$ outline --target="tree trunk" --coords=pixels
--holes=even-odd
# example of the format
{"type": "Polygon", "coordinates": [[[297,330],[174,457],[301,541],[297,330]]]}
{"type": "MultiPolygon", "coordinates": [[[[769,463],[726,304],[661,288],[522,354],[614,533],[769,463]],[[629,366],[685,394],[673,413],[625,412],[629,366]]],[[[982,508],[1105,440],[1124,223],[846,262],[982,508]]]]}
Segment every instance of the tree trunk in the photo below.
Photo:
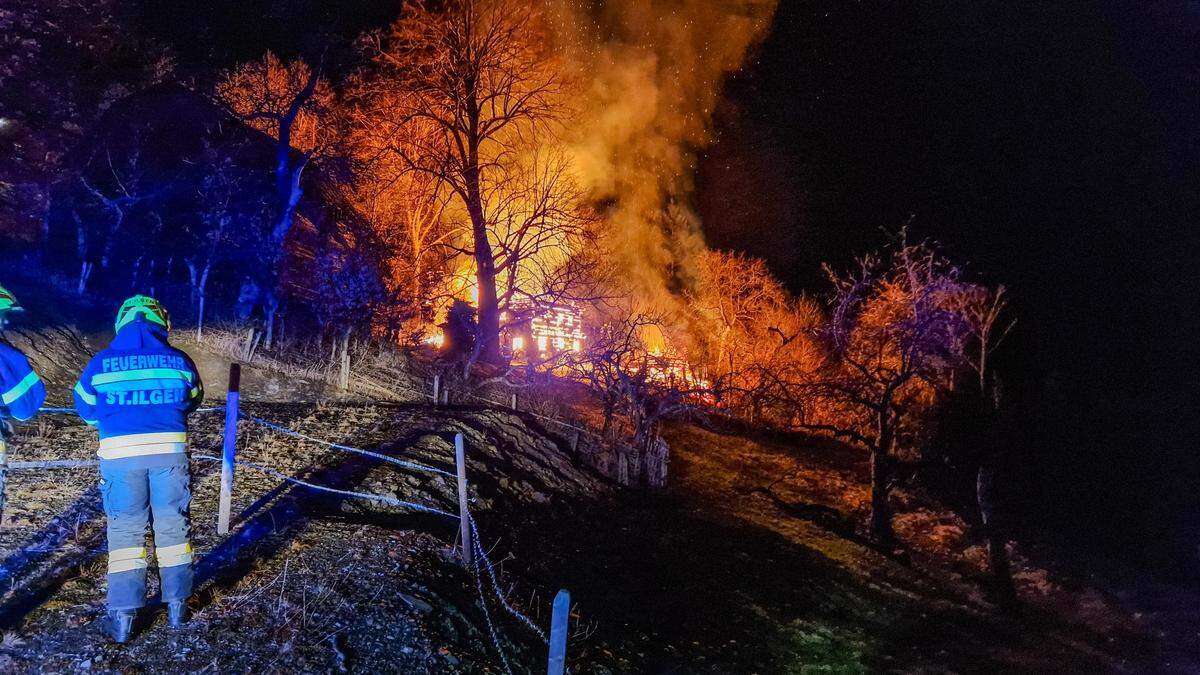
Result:
{"type": "Polygon", "coordinates": [[[92,271],[94,264],[85,260],[81,263],[81,267],[78,285],[77,288],[77,294],[82,295],[85,293],[86,287],[92,271]]]}
{"type": "Polygon", "coordinates": [[[206,298],[206,286],[211,266],[210,262],[203,270],[199,278],[197,288],[198,301],[197,318],[197,341],[201,340],[205,316],[206,298]]]}
{"type": "Polygon", "coordinates": [[[138,279],[144,254],[137,257],[134,263],[131,278],[131,291],[136,292],[138,287],[138,279]]]}
{"type": "Polygon", "coordinates": [[[494,255],[488,237],[479,184],[477,168],[468,182],[468,209],[472,223],[473,245],[477,270],[478,302],[478,325],[476,339],[482,346],[481,357],[486,363],[500,363],[502,359],[499,339],[500,321],[497,293],[494,255]]]}
{"type": "Polygon", "coordinates": [[[881,545],[891,547],[894,543],[894,533],[892,529],[891,514],[889,500],[890,461],[885,450],[877,448],[872,450],[870,461],[871,485],[871,498],[870,531],[872,538],[881,545]]]}
{"type": "Polygon", "coordinates": [[[1005,606],[1010,606],[1016,601],[1016,597],[1006,545],[1005,539],[995,521],[995,507],[994,468],[986,459],[978,468],[976,484],[976,497],[988,549],[988,561],[998,601],[1005,606]]]}
{"type": "Polygon", "coordinates": [[[274,325],[279,303],[275,290],[272,288],[267,290],[264,296],[265,334],[263,342],[265,348],[270,349],[272,348],[274,337],[274,325]]]}
{"type": "Polygon", "coordinates": [[[149,291],[151,297],[157,297],[156,286],[155,279],[156,281],[156,272],[157,268],[156,259],[152,257],[149,262],[149,269],[146,275],[150,282],[149,291]]]}
{"type": "Polygon", "coordinates": [[[489,238],[483,206],[481,186],[481,171],[479,162],[480,126],[480,104],[478,99],[477,82],[472,78],[468,78],[466,96],[468,124],[466,164],[463,173],[467,194],[466,205],[472,223],[473,247],[477,270],[478,300],[477,346],[482,343],[481,356],[486,363],[496,364],[503,362],[499,339],[500,319],[496,283],[495,260],[489,238]]]}
{"type": "Polygon", "coordinates": [[[77,295],[83,295],[91,272],[92,264],[88,260],[88,244],[87,229],[84,224],[77,211],[72,210],[72,216],[76,225],[77,243],[77,251],[81,266],[77,288],[77,295]]]}
{"type": "Polygon", "coordinates": [[[107,270],[111,261],[111,257],[113,252],[113,247],[124,221],[125,213],[123,209],[114,206],[116,214],[113,223],[110,227],[103,249],[100,261],[101,268],[107,270]]]}
{"type": "Polygon", "coordinates": [[[199,341],[203,338],[203,330],[205,307],[205,295],[201,291],[198,302],[197,320],[196,335],[196,340],[199,341]]]}
{"type": "Polygon", "coordinates": [[[870,533],[877,543],[889,547],[894,544],[894,533],[892,527],[889,499],[892,449],[895,443],[895,431],[893,423],[891,401],[898,384],[889,385],[883,397],[883,402],[876,411],[877,437],[876,445],[871,450],[871,504],[870,533]]]}

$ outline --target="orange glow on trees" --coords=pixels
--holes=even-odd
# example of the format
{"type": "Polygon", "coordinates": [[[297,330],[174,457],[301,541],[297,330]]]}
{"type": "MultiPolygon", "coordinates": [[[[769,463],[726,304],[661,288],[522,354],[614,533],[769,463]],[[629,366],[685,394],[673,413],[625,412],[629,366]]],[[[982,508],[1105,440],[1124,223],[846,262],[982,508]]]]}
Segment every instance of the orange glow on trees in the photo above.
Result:
{"type": "Polygon", "coordinates": [[[397,133],[408,133],[413,145],[398,147],[398,155],[410,170],[426,173],[446,185],[464,212],[470,236],[457,245],[458,252],[473,257],[479,293],[479,354],[485,361],[500,362],[501,302],[497,286],[500,275],[517,273],[513,265],[504,269],[506,251],[496,251],[496,232],[504,229],[513,204],[531,201],[527,194],[514,199],[513,192],[528,192],[531,177],[538,186],[556,188],[526,171],[530,151],[535,152],[561,118],[562,80],[547,46],[540,15],[532,4],[510,0],[452,0],[435,9],[418,2],[385,34],[376,34],[371,41],[377,86],[394,92],[397,106],[390,120],[397,133]],[[417,129],[408,125],[413,120],[421,121],[417,129]]]}

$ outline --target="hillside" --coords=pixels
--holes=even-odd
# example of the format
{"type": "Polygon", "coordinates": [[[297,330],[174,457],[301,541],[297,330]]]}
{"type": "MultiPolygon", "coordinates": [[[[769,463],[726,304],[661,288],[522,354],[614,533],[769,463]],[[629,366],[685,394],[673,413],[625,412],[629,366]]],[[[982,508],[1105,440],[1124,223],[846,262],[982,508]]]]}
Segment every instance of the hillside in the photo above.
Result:
{"type": "MultiPolygon", "coordinates": [[[[664,432],[672,450],[670,487],[661,491],[626,490],[575,464],[566,443],[545,433],[534,418],[507,410],[332,398],[324,387],[249,366],[243,393],[248,413],[311,436],[446,470],[453,470],[451,436],[460,431],[467,439],[473,507],[508,600],[544,628],[550,599],[558,588],[570,589],[575,603],[569,655],[572,672],[688,673],[861,672],[1187,672],[1200,661],[1190,601],[1179,589],[1108,589],[1020,554],[1015,557],[1023,609],[1014,615],[999,611],[982,592],[982,551],[959,518],[918,492],[901,492],[898,531],[908,550],[902,557],[878,551],[863,538],[866,459],[853,449],[814,439],[763,439],[676,423],[664,432]]],[[[281,476],[455,511],[455,488],[446,476],[417,473],[277,433],[246,420],[240,427],[240,459],[269,467],[279,475],[239,468],[234,504],[234,533],[223,539],[214,533],[218,470],[199,456],[220,454],[221,414],[198,414],[194,428],[194,538],[200,558],[195,618],[183,632],[170,633],[157,612],[134,643],[120,648],[104,640],[97,620],[103,611],[104,539],[93,468],[13,473],[0,535],[2,597],[0,601],[0,672],[505,672],[538,672],[544,668],[545,645],[497,604],[486,575],[478,581],[460,567],[453,552],[458,523],[442,517],[283,483],[281,476]]],[[[60,405],[79,365],[103,336],[104,327],[70,322],[77,305],[58,299],[40,304],[12,338],[45,372],[60,405]]],[[[91,457],[94,435],[69,416],[49,416],[21,429],[11,460],[91,457]]],[[[208,404],[220,404],[226,357],[188,345],[212,382],[208,404]]]]}

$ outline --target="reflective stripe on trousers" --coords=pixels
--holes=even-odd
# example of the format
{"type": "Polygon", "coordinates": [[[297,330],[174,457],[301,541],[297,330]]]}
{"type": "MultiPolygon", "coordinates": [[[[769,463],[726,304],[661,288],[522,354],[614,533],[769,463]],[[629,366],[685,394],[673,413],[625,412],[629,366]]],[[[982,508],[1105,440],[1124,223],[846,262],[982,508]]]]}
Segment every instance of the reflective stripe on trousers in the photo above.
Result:
{"type": "Polygon", "coordinates": [[[153,516],[154,541],[164,601],[185,599],[191,593],[193,556],[189,538],[190,475],[186,464],[146,469],[114,470],[101,464],[101,490],[106,514],[109,552],[108,571],[108,609],[133,609],[144,606],[148,563],[145,542],[146,530],[153,516]]]}

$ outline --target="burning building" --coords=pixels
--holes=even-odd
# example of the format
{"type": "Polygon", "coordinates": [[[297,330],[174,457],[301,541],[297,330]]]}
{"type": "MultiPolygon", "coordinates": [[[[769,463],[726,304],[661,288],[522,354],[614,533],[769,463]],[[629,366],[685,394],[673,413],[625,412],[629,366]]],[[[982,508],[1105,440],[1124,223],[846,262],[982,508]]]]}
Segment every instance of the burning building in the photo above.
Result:
{"type": "Polygon", "coordinates": [[[559,353],[568,352],[577,352],[582,350],[585,338],[582,314],[579,309],[568,304],[562,303],[529,313],[530,318],[509,328],[504,337],[505,347],[510,350],[514,357],[526,361],[540,361],[559,353]]]}

